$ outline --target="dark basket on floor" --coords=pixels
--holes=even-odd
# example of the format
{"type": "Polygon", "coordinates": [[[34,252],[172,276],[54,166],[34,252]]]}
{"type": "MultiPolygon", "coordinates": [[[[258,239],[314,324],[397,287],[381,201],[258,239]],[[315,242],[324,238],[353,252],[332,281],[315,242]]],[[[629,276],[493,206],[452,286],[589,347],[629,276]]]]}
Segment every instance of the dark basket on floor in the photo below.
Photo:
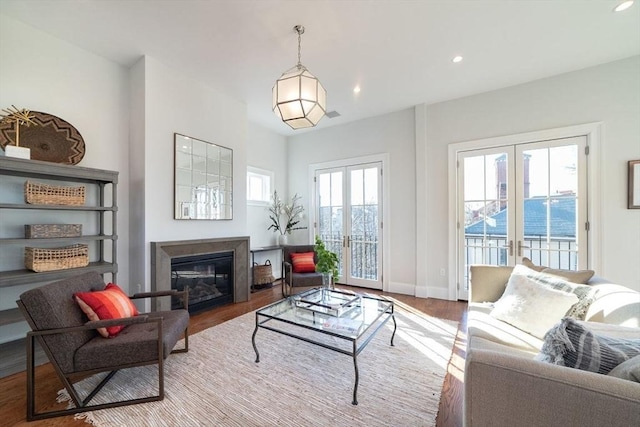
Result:
{"type": "Polygon", "coordinates": [[[272,266],[270,260],[266,260],[264,265],[259,265],[258,263],[254,263],[253,269],[254,275],[254,285],[268,285],[274,283],[275,278],[272,274],[272,266]]]}

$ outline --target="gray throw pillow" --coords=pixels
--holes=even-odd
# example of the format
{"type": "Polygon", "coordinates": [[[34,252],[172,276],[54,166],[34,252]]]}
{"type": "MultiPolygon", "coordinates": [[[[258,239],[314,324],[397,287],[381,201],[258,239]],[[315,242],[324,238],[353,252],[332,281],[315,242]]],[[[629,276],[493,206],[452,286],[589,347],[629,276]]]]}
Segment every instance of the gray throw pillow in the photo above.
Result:
{"type": "Polygon", "coordinates": [[[640,383],[640,355],[627,360],[619,365],[609,372],[609,376],[615,377],[623,379],[640,383]]]}
{"type": "Polygon", "coordinates": [[[627,360],[640,354],[640,339],[627,339],[598,336],[574,319],[566,317],[548,331],[544,338],[542,349],[536,357],[537,360],[554,364],[603,374],[607,374],[614,368],[627,360]]]}

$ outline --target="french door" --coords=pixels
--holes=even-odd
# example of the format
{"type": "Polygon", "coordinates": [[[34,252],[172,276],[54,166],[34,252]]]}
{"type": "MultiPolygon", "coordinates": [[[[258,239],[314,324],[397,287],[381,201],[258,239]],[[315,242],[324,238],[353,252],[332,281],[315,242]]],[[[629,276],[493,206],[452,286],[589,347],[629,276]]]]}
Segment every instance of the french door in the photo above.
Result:
{"type": "Polygon", "coordinates": [[[526,257],[536,264],[556,268],[576,270],[588,268],[587,252],[587,186],[586,137],[584,136],[458,152],[458,185],[457,194],[458,230],[457,281],[460,285],[458,295],[459,299],[468,299],[469,266],[473,264],[514,265],[526,257]]]}
{"type": "Polygon", "coordinates": [[[320,236],[328,249],[333,251],[338,255],[340,276],[338,282],[354,286],[376,289],[382,289],[382,264],[381,260],[382,250],[382,184],[381,180],[382,170],[382,162],[374,162],[343,167],[316,170],[314,179],[316,199],[316,234],[320,236]]]}

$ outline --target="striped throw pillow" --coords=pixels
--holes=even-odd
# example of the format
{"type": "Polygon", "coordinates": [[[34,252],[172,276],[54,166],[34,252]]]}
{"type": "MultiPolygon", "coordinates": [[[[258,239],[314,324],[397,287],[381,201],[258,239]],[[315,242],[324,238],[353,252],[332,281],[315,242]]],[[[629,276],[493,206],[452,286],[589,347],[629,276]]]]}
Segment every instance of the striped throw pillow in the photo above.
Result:
{"type": "MultiPolygon", "coordinates": [[[[109,282],[103,291],[85,292],[81,292],[74,294],[75,300],[83,311],[91,321],[115,319],[137,316],[139,314],[136,307],[118,285],[109,282]]],[[[105,328],[98,328],[97,331],[105,338],[117,336],[123,330],[125,326],[118,325],[105,328]]]]}
{"type": "Polygon", "coordinates": [[[314,252],[305,252],[303,253],[291,253],[292,264],[294,273],[306,273],[315,272],[314,252]]]}
{"type": "Polygon", "coordinates": [[[596,335],[584,325],[570,317],[566,317],[548,331],[544,338],[544,342],[540,352],[536,357],[537,360],[554,364],[603,374],[607,374],[617,366],[627,360],[640,355],[640,339],[630,339],[616,338],[596,335]]]}

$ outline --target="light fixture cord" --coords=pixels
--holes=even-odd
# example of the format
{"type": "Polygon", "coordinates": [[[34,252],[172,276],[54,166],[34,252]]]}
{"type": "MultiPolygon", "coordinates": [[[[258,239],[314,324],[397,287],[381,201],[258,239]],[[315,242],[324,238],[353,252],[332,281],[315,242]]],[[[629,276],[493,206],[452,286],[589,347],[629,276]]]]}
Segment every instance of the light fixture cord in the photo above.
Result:
{"type": "Polygon", "coordinates": [[[302,66],[301,61],[301,30],[299,29],[297,29],[298,37],[298,60],[297,67],[299,70],[302,66]]]}

